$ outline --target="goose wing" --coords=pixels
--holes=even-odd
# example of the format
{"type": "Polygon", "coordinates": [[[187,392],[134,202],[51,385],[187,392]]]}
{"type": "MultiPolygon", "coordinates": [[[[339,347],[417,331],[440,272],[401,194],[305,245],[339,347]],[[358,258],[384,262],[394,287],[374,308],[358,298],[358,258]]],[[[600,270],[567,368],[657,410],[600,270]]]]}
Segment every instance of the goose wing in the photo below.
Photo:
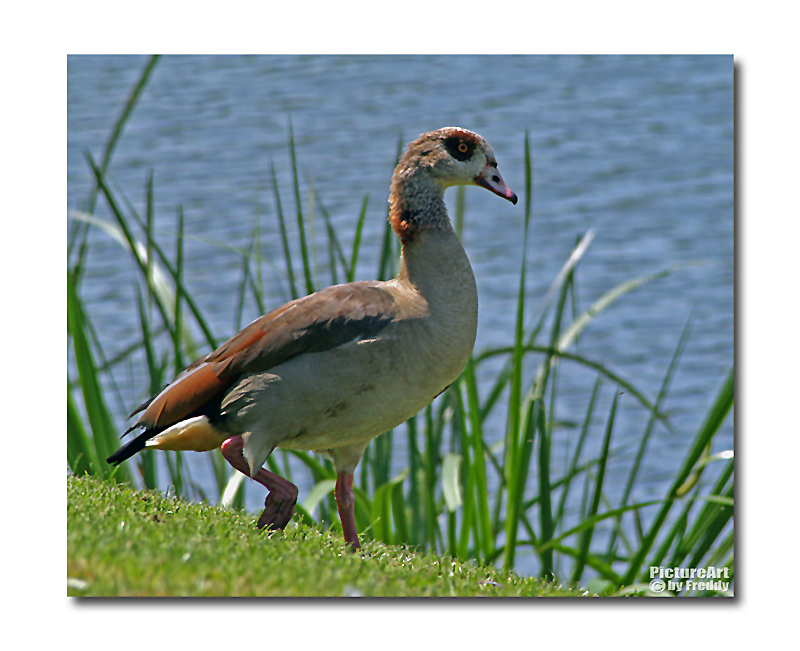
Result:
{"type": "Polygon", "coordinates": [[[399,308],[392,294],[382,287],[382,283],[371,281],[332,286],[308,296],[290,302],[260,317],[214,351],[191,364],[167,387],[133,413],[143,412],[132,428],[143,427],[156,433],[188,417],[201,414],[219,402],[227,389],[241,376],[267,371],[299,355],[329,350],[361,338],[372,338],[398,317],[399,308]]]}

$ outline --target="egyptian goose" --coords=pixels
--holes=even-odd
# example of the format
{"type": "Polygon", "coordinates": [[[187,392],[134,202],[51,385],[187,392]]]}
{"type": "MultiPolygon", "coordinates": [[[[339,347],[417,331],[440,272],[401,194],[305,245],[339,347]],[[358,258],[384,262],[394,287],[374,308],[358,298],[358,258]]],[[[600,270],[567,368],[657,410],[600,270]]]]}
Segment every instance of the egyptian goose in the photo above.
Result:
{"type": "Polygon", "coordinates": [[[128,432],[140,427],[144,430],[107,459],[117,465],[144,448],[207,451],[220,447],[224,458],[236,469],[266,487],[269,492],[257,526],[283,530],[293,514],[298,492],[291,482],[261,467],[275,448],[314,450],[331,456],[337,473],[335,493],[345,540],[354,550],[360,547],[354,517],[353,473],[370,440],[402,423],[429,404],[461,374],[472,352],[477,328],[477,292],[471,265],[449,221],[443,197],[446,188],[457,185],[479,185],[516,204],[517,198],[501,178],[492,148],[480,135],[461,128],[447,127],[424,134],[410,144],[394,172],[389,196],[391,225],[403,245],[399,275],[388,282],[365,281],[333,286],[288,303],[260,317],[219,348],[188,366],[172,383],[130,415],[143,412],[128,432]]]}

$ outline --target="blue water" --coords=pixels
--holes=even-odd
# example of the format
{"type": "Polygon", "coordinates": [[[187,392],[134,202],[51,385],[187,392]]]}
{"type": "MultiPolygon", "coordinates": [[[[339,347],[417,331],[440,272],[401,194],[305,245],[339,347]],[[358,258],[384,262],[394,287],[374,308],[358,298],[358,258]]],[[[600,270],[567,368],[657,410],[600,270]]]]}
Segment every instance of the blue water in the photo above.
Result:
{"type": "MultiPolygon", "coordinates": [[[[365,194],[370,196],[357,279],[374,279],[394,156],[401,133],[405,142],[430,129],[453,124],[477,131],[493,145],[506,183],[522,196],[524,188],[524,137],[529,132],[535,181],[527,282],[531,314],[580,236],[592,227],[597,234],[577,273],[580,310],[620,282],[674,265],[700,262],[629,294],[593,322],[580,341],[579,350],[629,380],[654,400],[685,323],[694,314],[692,333],[665,405],[677,434],[656,428],[633,500],[661,497],[733,361],[733,60],[730,56],[609,57],[477,56],[166,57],[161,60],[115,151],[109,174],[142,214],[146,175],[154,170],[157,236],[163,247],[173,252],[177,205],[182,205],[188,234],[185,251],[186,281],[220,342],[233,333],[242,258],[230,249],[247,248],[256,216],[260,214],[267,307],[275,307],[289,297],[269,175],[274,161],[286,212],[294,212],[287,141],[291,117],[305,201],[312,186],[348,243],[365,194]]],[[[522,252],[523,204],[513,206],[477,188],[467,188],[465,242],[478,282],[481,314],[476,349],[511,344],[522,252]]],[[[84,208],[92,185],[84,149],[100,160],[107,137],[147,59],[141,57],[68,57],[68,210],[84,208]]],[[[135,274],[116,242],[93,230],[83,294],[108,358],[140,335],[134,285],[135,274]]],[[[623,395],[612,444],[619,449],[606,482],[609,499],[617,497],[648,416],[631,396],[623,395]]],[[[564,421],[582,420],[595,375],[563,363],[559,372],[561,395],[555,416],[564,421]]],[[[144,369],[121,367],[116,379],[128,410],[147,396],[144,369]]],[[[598,448],[613,389],[606,382],[585,456],[598,448]]],[[[329,284],[323,225],[318,210],[315,220],[319,286],[329,284]]],[[[565,441],[576,433],[557,429],[553,451],[554,463],[565,463],[565,441]]],[[[208,463],[199,454],[193,461],[196,477],[213,493],[208,463]]],[[[732,414],[717,439],[715,452],[733,447],[732,414]]],[[[263,493],[255,487],[246,494],[251,510],[261,506],[263,493]]],[[[491,442],[503,437],[501,425],[486,428],[491,442]]],[[[259,315],[251,300],[242,325],[259,315]]],[[[101,199],[96,214],[110,216],[101,199]]]]}

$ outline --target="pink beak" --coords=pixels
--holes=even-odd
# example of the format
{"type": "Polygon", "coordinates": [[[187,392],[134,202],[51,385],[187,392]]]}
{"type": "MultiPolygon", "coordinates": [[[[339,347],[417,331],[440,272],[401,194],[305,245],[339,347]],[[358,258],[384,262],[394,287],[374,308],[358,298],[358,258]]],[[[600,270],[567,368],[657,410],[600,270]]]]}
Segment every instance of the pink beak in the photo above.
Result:
{"type": "Polygon", "coordinates": [[[495,194],[508,200],[513,204],[517,204],[517,195],[505,184],[496,167],[496,163],[492,164],[487,164],[480,175],[476,176],[474,180],[476,184],[489,190],[495,194]]]}

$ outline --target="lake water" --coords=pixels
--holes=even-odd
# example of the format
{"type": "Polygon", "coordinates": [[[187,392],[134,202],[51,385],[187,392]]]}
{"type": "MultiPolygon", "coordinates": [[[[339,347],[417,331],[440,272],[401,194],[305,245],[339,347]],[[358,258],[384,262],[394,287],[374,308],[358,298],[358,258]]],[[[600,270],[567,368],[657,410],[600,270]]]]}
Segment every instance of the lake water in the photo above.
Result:
{"type": "MultiPolygon", "coordinates": [[[[528,129],[534,165],[534,212],[529,243],[527,288],[532,310],[544,295],[579,237],[592,227],[597,234],[577,273],[581,310],[618,283],[674,265],[700,262],[629,294],[593,322],[580,341],[580,352],[617,372],[654,399],[686,321],[694,313],[692,333],[665,405],[678,434],[656,428],[634,501],[662,496],[733,361],[734,314],[733,213],[733,59],[729,56],[546,57],[542,56],[366,56],[208,57],[163,57],[114,152],[110,175],[143,214],[145,176],[154,169],[157,236],[164,247],[173,250],[177,205],[183,206],[188,238],[185,250],[186,281],[220,342],[233,333],[242,261],[229,247],[247,247],[256,216],[260,214],[267,307],[275,307],[288,298],[287,282],[278,272],[283,260],[269,177],[270,163],[275,163],[286,212],[294,211],[287,141],[291,117],[305,198],[312,184],[340,232],[350,241],[365,193],[369,203],[357,279],[374,279],[393,162],[400,135],[406,143],[420,133],[450,124],[478,131],[493,145],[505,181],[522,197],[524,189],[524,137],[528,129]]],[[[479,189],[467,188],[465,246],[476,275],[480,299],[480,322],[476,350],[512,342],[522,245],[524,206],[513,206],[479,189]]],[[[68,210],[84,207],[92,185],[84,149],[99,160],[112,127],[147,59],[143,57],[68,57],[68,210]]],[[[118,245],[98,230],[93,230],[83,294],[108,358],[139,337],[133,270],[118,245]]],[[[558,376],[562,391],[556,417],[569,421],[582,420],[595,375],[564,363],[558,376]]],[[[634,451],[648,418],[632,397],[622,396],[614,433],[614,447],[634,451]]],[[[121,367],[117,378],[127,410],[143,400],[146,380],[121,367]]],[[[606,481],[610,499],[619,494],[633,455],[628,452],[616,456],[606,481]]],[[[586,455],[598,447],[613,388],[606,382],[586,455]]],[[[328,284],[324,231],[316,218],[319,285],[328,284]]],[[[733,414],[716,441],[716,452],[733,447],[733,414]]],[[[195,477],[211,489],[207,463],[197,454],[195,477]]],[[[249,509],[263,504],[263,491],[254,487],[246,493],[249,509]]],[[[556,435],[552,458],[563,463],[563,446],[556,435]]],[[[259,316],[251,301],[245,312],[244,323],[259,316]]],[[[500,440],[502,428],[488,429],[487,439],[500,440]]],[[[109,216],[101,199],[96,214],[109,216]]]]}

